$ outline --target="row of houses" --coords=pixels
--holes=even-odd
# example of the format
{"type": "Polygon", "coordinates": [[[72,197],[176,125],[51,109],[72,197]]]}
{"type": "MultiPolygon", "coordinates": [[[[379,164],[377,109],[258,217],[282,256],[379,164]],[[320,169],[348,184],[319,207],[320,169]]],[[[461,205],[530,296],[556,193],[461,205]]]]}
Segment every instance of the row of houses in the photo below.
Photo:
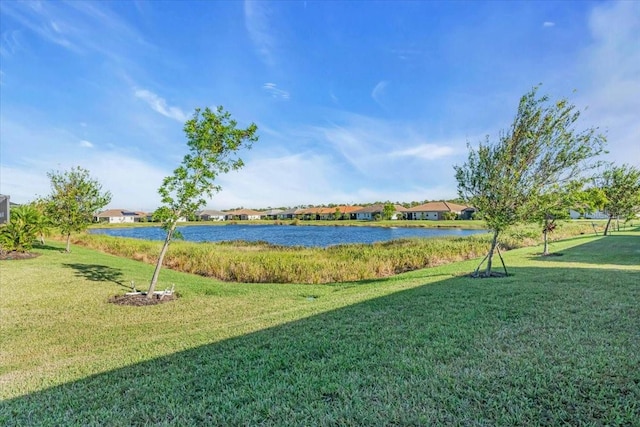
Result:
{"type": "MultiPolygon", "coordinates": [[[[308,220],[330,220],[343,219],[369,221],[379,219],[384,216],[385,205],[380,204],[363,207],[355,206],[318,207],[302,209],[291,209],[285,210],[273,209],[262,211],[243,209],[228,211],[204,210],[197,212],[197,218],[202,221],[249,220],[291,220],[295,219],[308,220]]],[[[393,205],[393,213],[390,212],[392,220],[406,219],[411,220],[441,220],[450,218],[471,219],[476,210],[472,207],[443,201],[431,202],[410,208],[406,208],[400,205],[393,205]]],[[[151,214],[121,209],[110,209],[96,215],[95,222],[122,223],[130,223],[151,220],[151,214]]]]}

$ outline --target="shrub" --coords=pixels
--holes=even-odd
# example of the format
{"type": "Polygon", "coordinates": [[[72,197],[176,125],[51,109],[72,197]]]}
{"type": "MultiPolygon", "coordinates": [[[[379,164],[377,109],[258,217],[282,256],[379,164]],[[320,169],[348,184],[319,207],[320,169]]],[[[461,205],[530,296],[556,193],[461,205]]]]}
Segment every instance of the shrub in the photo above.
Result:
{"type": "Polygon", "coordinates": [[[443,219],[446,220],[453,220],[458,219],[458,215],[454,212],[444,212],[443,215],[443,219]]]}
{"type": "Polygon", "coordinates": [[[43,220],[42,215],[35,207],[28,205],[24,205],[12,209],[9,223],[0,229],[0,246],[3,251],[9,251],[26,252],[32,249],[33,244],[37,237],[40,230],[39,226],[43,220]]]}

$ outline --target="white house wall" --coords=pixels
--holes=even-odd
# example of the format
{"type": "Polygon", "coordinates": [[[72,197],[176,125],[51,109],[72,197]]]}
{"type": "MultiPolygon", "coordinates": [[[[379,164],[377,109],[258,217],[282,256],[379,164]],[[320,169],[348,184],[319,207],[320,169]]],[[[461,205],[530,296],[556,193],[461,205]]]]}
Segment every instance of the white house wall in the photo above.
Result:
{"type": "Polygon", "coordinates": [[[438,212],[413,212],[414,218],[414,219],[423,220],[438,220],[438,212]]]}
{"type": "Polygon", "coordinates": [[[109,217],[109,223],[113,224],[128,223],[134,223],[134,217],[132,216],[124,216],[120,217],[109,217]]]}
{"type": "Polygon", "coordinates": [[[608,219],[608,215],[604,212],[600,211],[596,211],[592,213],[586,213],[583,218],[580,214],[580,213],[574,210],[570,210],[570,218],[574,219],[578,219],[582,218],[587,219],[608,219]]]}

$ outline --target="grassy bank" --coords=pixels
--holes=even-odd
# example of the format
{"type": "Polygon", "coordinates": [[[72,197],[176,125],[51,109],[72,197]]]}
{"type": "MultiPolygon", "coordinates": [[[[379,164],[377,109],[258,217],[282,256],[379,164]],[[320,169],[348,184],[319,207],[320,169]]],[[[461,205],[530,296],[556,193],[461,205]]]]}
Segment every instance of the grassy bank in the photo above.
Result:
{"type": "MultiPolygon", "coordinates": [[[[328,283],[381,278],[404,272],[475,258],[485,254],[490,244],[488,234],[467,237],[416,239],[405,239],[369,245],[341,245],[328,248],[312,248],[276,246],[263,243],[234,242],[228,243],[198,243],[174,241],[171,246],[163,264],[172,269],[227,281],[258,283],[328,283]]],[[[74,243],[100,250],[112,254],[154,264],[160,251],[161,242],[153,242],[100,235],[81,235],[74,238],[74,243]]],[[[511,249],[536,244],[542,239],[539,227],[529,225],[512,228],[501,240],[503,249],[511,249]]],[[[590,222],[568,222],[561,225],[551,238],[558,239],[594,232],[590,222]]]]}
{"type": "Polygon", "coordinates": [[[504,254],[514,276],[500,279],[471,279],[464,276],[478,261],[472,260],[377,280],[331,285],[232,284],[167,270],[163,284],[176,283],[183,297],[172,303],[148,307],[122,307],[106,303],[109,296],[123,291],[131,279],[140,283],[151,278],[152,266],[79,247],[70,254],[60,253],[58,244],[38,251],[42,256],[28,261],[0,261],[0,340],[0,424],[5,425],[343,425],[634,425],[640,416],[640,285],[640,232],[605,237],[577,237],[553,245],[562,256],[541,258],[539,248],[517,249],[504,254]]]}

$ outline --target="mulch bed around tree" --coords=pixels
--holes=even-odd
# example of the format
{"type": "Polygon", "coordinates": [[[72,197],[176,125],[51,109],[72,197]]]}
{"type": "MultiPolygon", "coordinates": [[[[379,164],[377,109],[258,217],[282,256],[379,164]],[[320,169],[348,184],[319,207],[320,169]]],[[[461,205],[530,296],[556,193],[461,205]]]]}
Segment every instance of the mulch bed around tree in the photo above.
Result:
{"type": "Polygon", "coordinates": [[[0,260],[18,260],[31,259],[40,256],[40,254],[27,252],[19,252],[15,251],[5,252],[0,251],[0,260]]]}
{"type": "Polygon", "coordinates": [[[502,272],[492,271],[490,275],[488,276],[483,272],[475,273],[477,272],[475,272],[468,274],[468,277],[475,278],[483,279],[486,278],[500,278],[509,276],[507,274],[502,272]]]}
{"type": "Polygon", "coordinates": [[[166,295],[161,299],[159,295],[155,295],[152,299],[147,299],[146,294],[122,295],[116,295],[109,299],[109,302],[117,305],[140,306],[155,305],[164,303],[176,300],[179,296],[175,293],[170,295],[166,295]]]}

